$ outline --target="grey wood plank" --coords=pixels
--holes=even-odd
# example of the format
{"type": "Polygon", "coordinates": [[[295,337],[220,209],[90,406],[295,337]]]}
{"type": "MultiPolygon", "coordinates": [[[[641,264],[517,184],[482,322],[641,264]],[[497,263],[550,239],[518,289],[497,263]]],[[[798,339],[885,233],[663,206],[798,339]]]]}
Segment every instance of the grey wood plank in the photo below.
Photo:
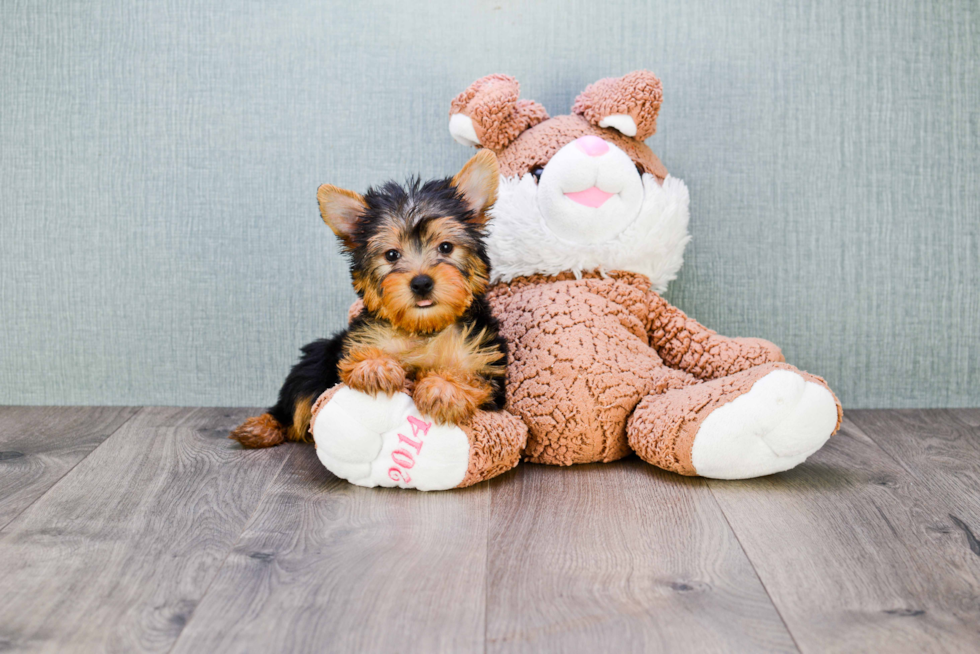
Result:
{"type": "Polygon", "coordinates": [[[963,545],[962,534],[948,530],[947,507],[931,486],[923,485],[846,417],[841,432],[805,464],[787,473],[741,482],[712,481],[708,483],[802,652],[922,652],[977,651],[980,641],[980,558],[963,545]]]}
{"type": "Polygon", "coordinates": [[[287,450],[244,451],[226,438],[228,429],[250,414],[249,410],[147,408],[107,439],[48,492],[14,520],[0,536],[0,649],[7,651],[53,652],[96,651],[120,652],[169,650],[287,455],[287,450]]]}
{"type": "Polygon", "coordinates": [[[489,652],[681,652],[796,651],[794,643],[703,481],[663,472],[634,458],[615,463],[560,468],[526,465],[515,475],[492,483],[488,584],[487,647],[489,652]]]}
{"type": "Polygon", "coordinates": [[[136,407],[0,407],[0,530],[46,491],[138,411],[136,407]]]}
{"type": "Polygon", "coordinates": [[[948,506],[948,528],[962,531],[966,542],[974,542],[980,532],[980,409],[932,409],[928,410],[866,410],[849,412],[850,419],[884,450],[948,506]]]}
{"type": "Polygon", "coordinates": [[[434,493],[360,488],[331,476],[319,463],[311,446],[297,446],[179,639],[173,652],[482,652],[484,643],[485,575],[489,489],[484,485],[462,490],[434,493]]]}

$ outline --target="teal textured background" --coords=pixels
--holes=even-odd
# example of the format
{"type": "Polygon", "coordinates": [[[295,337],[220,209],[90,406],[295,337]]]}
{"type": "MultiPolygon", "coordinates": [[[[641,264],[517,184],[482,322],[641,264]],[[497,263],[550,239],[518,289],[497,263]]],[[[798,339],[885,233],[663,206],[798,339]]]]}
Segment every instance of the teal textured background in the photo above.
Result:
{"type": "Polygon", "coordinates": [[[472,154],[447,135],[448,101],[476,78],[492,72],[510,73],[553,114],[567,113],[576,94],[597,79],[647,67],[662,77],[665,99],[657,133],[647,143],[691,189],[693,242],[667,298],[707,325],[727,334],[764,336],[780,344],[791,363],[826,377],[847,407],[980,406],[980,5],[972,0],[953,2],[634,2],[314,2],[12,2],[0,4],[0,403],[256,405],[269,404],[301,344],[341,326],[352,295],[333,237],[316,215],[315,188],[324,181],[359,190],[388,177],[450,174],[472,154]]]}

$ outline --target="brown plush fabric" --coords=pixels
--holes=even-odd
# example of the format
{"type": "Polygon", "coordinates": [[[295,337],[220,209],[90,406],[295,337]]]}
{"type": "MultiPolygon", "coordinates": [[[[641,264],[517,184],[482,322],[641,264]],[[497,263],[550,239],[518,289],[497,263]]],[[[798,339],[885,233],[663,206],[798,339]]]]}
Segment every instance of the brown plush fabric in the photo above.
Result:
{"type": "Polygon", "coordinates": [[[518,100],[519,92],[519,85],[516,79],[507,75],[495,74],[479,79],[452,101],[450,115],[461,113],[470,117],[481,146],[496,151],[504,149],[522,132],[548,118],[548,114],[541,105],[529,100],[518,100]]]}
{"type": "Polygon", "coordinates": [[[478,411],[470,419],[459,425],[469,439],[470,446],[469,465],[463,480],[458,487],[466,487],[497,476],[515,467],[519,462],[527,440],[528,429],[519,418],[504,411],[478,411]]]}
{"type": "Polygon", "coordinates": [[[519,85],[516,79],[502,74],[489,75],[476,81],[451,102],[450,115],[460,113],[470,117],[481,146],[492,150],[497,154],[501,175],[505,177],[522,176],[537,167],[545,165],[558,150],[581,136],[594,135],[612,143],[627,153],[644,172],[651,173],[661,184],[668,174],[664,166],[643,140],[654,133],[662,96],[659,80],[649,71],[637,71],[620,78],[603,79],[588,87],[577,99],[572,114],[550,118],[542,106],[530,100],[519,100],[519,85]],[[600,128],[597,123],[607,116],[621,113],[632,115],[638,130],[637,138],[628,137],[611,128],[600,128]]]}
{"type": "Polygon", "coordinates": [[[652,291],[649,296],[650,306],[647,329],[651,337],[651,343],[666,364],[685,371],[702,380],[714,379],[766,363],[785,361],[780,349],[773,343],[757,338],[726,338],[701,325],[668,303],[652,291]]]}
{"type": "MultiPolygon", "coordinates": [[[[808,381],[819,383],[830,390],[823,379],[799,370],[786,363],[766,363],[735,374],[684,388],[646,397],[636,409],[628,425],[629,445],[642,459],[661,468],[689,476],[697,475],[691,459],[694,439],[702,423],[713,411],[749,391],[758,380],[774,370],[781,369],[796,372],[808,381]]],[[[838,401],[838,417],[834,432],[840,427],[842,412],[838,401]]]]}
{"type": "MultiPolygon", "coordinates": [[[[692,320],[650,290],[648,278],[631,272],[612,272],[606,278],[594,272],[577,279],[571,274],[526,277],[493,287],[488,296],[511,350],[507,387],[508,409],[522,417],[530,429],[525,458],[534,462],[562,465],[619,459],[631,451],[626,425],[637,405],[648,396],[655,397],[697,384],[699,379],[712,379],[782,359],[777,347],[760,339],[731,339],[719,335],[692,320]]],[[[725,402],[742,393],[721,385],[734,393],[725,402]]],[[[671,469],[684,469],[673,462],[671,469]]]]}
{"type": "Polygon", "coordinates": [[[571,111],[583,116],[597,127],[601,120],[611,115],[624,114],[631,116],[637,127],[635,138],[641,141],[647,139],[656,132],[656,122],[662,102],[662,88],[660,80],[652,72],[639,70],[618,78],[604,78],[587,87],[585,91],[577,97],[571,111]]]}
{"type": "Polygon", "coordinates": [[[560,465],[615,460],[630,453],[625,424],[642,397],[697,382],[687,373],[666,367],[649,343],[646,328],[649,310],[649,281],[640,274],[618,272],[604,278],[594,273],[577,280],[570,272],[552,277],[538,276],[522,278],[492,287],[488,297],[510,347],[507,390],[507,409],[521,417],[530,429],[525,458],[534,462],[560,465]]]}
{"type": "Polygon", "coordinates": [[[364,303],[362,299],[358,298],[358,299],[354,301],[348,310],[348,323],[351,322],[364,311],[364,303]]]}
{"type": "Polygon", "coordinates": [[[582,116],[573,114],[551,118],[523,132],[507,149],[497,152],[501,175],[505,177],[519,177],[539,166],[543,167],[558,150],[581,136],[594,135],[614,144],[625,152],[644,172],[649,173],[662,183],[668,174],[667,170],[650,148],[641,141],[623,135],[614,129],[597,127],[582,116]]]}

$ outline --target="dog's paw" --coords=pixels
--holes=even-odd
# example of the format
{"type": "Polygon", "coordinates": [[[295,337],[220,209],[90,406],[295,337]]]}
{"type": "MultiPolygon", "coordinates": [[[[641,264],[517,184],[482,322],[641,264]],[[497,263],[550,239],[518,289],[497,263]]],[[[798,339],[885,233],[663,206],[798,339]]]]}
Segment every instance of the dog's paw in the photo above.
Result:
{"type": "Polygon", "coordinates": [[[694,440],[691,453],[692,463],[700,476],[721,479],[741,479],[762,476],[791,469],[821,448],[833,432],[838,420],[837,403],[832,393],[824,386],[789,370],[774,370],[755,382],[749,391],[713,411],[700,426],[694,440]]]}
{"type": "Polygon", "coordinates": [[[340,377],[347,386],[354,390],[374,396],[380,394],[391,395],[402,390],[406,379],[405,369],[393,358],[383,353],[372,350],[356,354],[343,360],[339,367],[340,377]]]}
{"type": "Polygon", "coordinates": [[[438,424],[459,424],[473,416],[477,409],[487,398],[489,394],[488,390],[471,384],[465,380],[444,374],[430,373],[417,381],[412,396],[416,406],[422,413],[433,418],[438,424]]]}
{"type": "Polygon", "coordinates": [[[458,486],[463,480],[469,464],[470,445],[467,435],[458,426],[437,424],[421,414],[409,396],[401,392],[373,397],[349,388],[341,388],[317,414],[312,431],[319,459],[332,473],[357,485],[411,488],[422,490],[443,490],[458,486]]]}

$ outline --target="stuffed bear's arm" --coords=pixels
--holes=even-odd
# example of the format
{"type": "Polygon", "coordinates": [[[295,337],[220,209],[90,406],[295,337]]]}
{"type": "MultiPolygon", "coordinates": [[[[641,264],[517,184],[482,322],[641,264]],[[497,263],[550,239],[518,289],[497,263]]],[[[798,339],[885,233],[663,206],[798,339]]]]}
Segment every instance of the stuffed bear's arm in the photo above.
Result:
{"type": "Polygon", "coordinates": [[[778,346],[768,341],[757,338],[730,338],[722,336],[702,325],[665,301],[656,292],[650,291],[647,329],[651,343],[661,358],[668,366],[685,371],[702,380],[716,379],[766,363],[785,361],[778,346]]]}
{"type": "Polygon", "coordinates": [[[349,307],[348,314],[348,322],[351,322],[361,314],[364,310],[364,305],[363,301],[359,298],[349,307]]]}

